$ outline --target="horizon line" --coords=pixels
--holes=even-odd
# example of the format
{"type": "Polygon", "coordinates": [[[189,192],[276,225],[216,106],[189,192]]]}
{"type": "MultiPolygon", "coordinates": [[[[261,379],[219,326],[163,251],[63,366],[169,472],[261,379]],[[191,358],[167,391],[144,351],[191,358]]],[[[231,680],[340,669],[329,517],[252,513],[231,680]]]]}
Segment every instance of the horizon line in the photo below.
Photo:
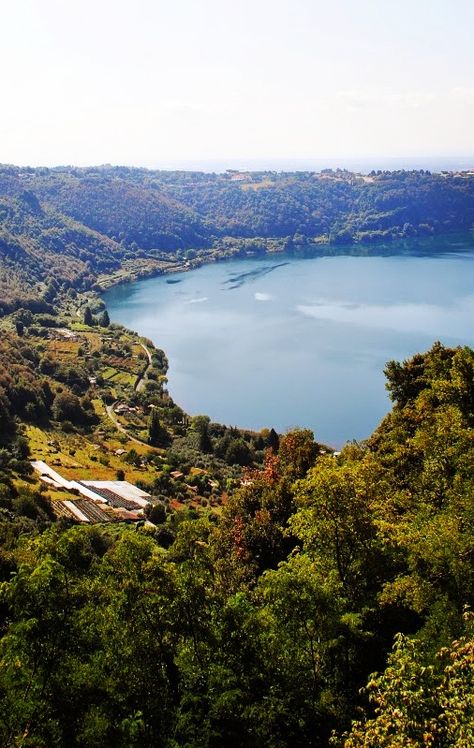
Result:
{"type": "Polygon", "coordinates": [[[66,162],[53,164],[38,163],[34,166],[30,163],[17,164],[5,162],[0,163],[1,168],[6,167],[24,169],[83,169],[118,168],[141,169],[152,171],[199,171],[203,173],[224,173],[228,171],[253,172],[320,172],[325,169],[352,171],[352,173],[363,173],[367,171],[428,170],[436,173],[442,171],[469,171],[474,169],[474,154],[457,155],[383,156],[355,156],[261,157],[241,158],[237,157],[221,158],[217,157],[209,158],[163,159],[158,162],[148,161],[146,165],[137,158],[137,162],[115,162],[89,163],[80,165],[66,162]],[[398,168],[386,169],[389,164],[398,168]]]}

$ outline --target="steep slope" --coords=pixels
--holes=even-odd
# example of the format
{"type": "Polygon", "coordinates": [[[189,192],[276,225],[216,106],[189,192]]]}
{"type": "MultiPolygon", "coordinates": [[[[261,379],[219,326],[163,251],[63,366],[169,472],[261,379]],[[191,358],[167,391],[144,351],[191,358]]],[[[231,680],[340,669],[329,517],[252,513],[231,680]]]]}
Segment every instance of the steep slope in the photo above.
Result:
{"type": "Polygon", "coordinates": [[[0,190],[16,195],[24,189],[32,190],[44,206],[48,206],[115,240],[140,249],[174,250],[187,247],[205,246],[209,244],[208,233],[193,211],[165,194],[154,185],[123,178],[112,168],[83,169],[18,171],[0,178],[0,190]]]}
{"type": "Polygon", "coordinates": [[[192,172],[170,172],[114,167],[36,169],[0,166],[0,282],[4,309],[40,298],[48,275],[81,288],[91,286],[100,277],[114,274],[115,281],[124,277],[155,273],[163,262],[183,255],[186,250],[211,250],[216,257],[252,249],[252,241],[260,251],[303,248],[307,251],[325,244],[343,245],[364,244],[452,232],[468,232],[474,224],[474,173],[432,175],[427,172],[380,172],[365,176],[343,171],[287,173],[272,172],[211,174],[192,172]]]}
{"type": "Polygon", "coordinates": [[[0,197],[0,288],[3,310],[8,311],[18,306],[38,308],[38,304],[45,296],[49,282],[53,279],[60,284],[64,282],[77,288],[87,288],[93,283],[96,272],[109,271],[119,266],[124,254],[123,248],[117,243],[46,206],[42,206],[34,194],[24,191],[17,196],[0,197]]]}

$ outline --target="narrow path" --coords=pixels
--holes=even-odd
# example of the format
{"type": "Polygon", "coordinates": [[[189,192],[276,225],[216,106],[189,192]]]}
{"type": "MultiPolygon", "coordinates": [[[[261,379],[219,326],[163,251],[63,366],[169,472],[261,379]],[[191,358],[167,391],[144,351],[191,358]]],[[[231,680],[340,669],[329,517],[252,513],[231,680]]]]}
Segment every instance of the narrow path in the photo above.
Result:
{"type": "Polygon", "coordinates": [[[143,390],[147,380],[147,374],[149,370],[152,365],[152,357],[150,352],[146,345],[140,342],[140,346],[141,346],[145,352],[148,358],[148,363],[142,373],[138,375],[137,379],[134,386],[134,390],[138,392],[139,391],[143,390]]]}
{"type": "Polygon", "coordinates": [[[112,421],[116,428],[124,434],[129,440],[139,444],[144,445],[152,449],[154,448],[146,442],[139,439],[129,434],[129,433],[125,428],[118,420],[113,410],[118,401],[116,401],[110,405],[105,405],[105,409],[108,417],[112,421]]]}
{"type": "MultiPolygon", "coordinates": [[[[118,420],[114,411],[114,408],[119,401],[117,400],[110,405],[105,405],[105,410],[107,415],[117,429],[125,435],[129,440],[138,444],[148,446],[152,451],[154,448],[145,441],[141,440],[136,437],[131,435],[123,425],[118,420]]],[[[146,345],[140,342],[140,345],[146,353],[148,361],[142,372],[138,375],[133,388],[137,392],[143,389],[147,380],[147,374],[152,365],[152,354],[146,345]]]]}

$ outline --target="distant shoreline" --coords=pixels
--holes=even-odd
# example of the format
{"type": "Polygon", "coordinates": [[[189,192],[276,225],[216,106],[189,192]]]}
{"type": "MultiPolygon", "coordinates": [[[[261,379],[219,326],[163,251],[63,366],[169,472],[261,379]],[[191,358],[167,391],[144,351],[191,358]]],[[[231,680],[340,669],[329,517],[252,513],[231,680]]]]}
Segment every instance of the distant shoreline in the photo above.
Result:
{"type": "MultiPolygon", "coordinates": [[[[155,277],[189,272],[209,264],[234,260],[262,259],[268,257],[285,255],[302,259],[311,259],[320,257],[351,256],[366,257],[400,255],[409,255],[432,256],[437,253],[430,252],[429,245],[443,238],[459,242],[470,240],[474,250],[474,232],[451,231],[431,236],[419,236],[406,239],[395,238],[377,243],[356,243],[344,245],[331,244],[329,241],[297,247],[290,253],[283,246],[260,252],[248,251],[244,253],[238,252],[221,251],[217,248],[210,250],[196,250],[199,254],[191,260],[183,261],[175,258],[166,260],[156,260],[151,267],[137,268],[135,263],[135,273],[118,277],[114,274],[109,274],[98,280],[98,285],[102,288],[98,292],[100,296],[115,287],[155,277]],[[396,250],[394,246],[404,244],[404,251],[396,250]]],[[[446,249],[446,253],[457,252],[457,248],[453,246],[452,250],[446,249]]],[[[123,271],[123,267],[117,271],[118,275],[123,271]]]]}
{"type": "Polygon", "coordinates": [[[23,169],[47,169],[53,171],[73,168],[84,169],[122,168],[141,169],[152,171],[167,171],[198,172],[212,174],[223,174],[228,171],[247,172],[320,172],[327,169],[350,171],[354,173],[367,174],[373,170],[391,171],[404,170],[428,170],[434,174],[446,171],[462,171],[474,169],[474,153],[455,156],[389,156],[339,157],[335,155],[326,157],[240,158],[191,159],[141,163],[116,163],[71,165],[65,164],[46,165],[41,163],[34,165],[30,163],[18,164],[0,163],[0,168],[11,166],[23,169]]]}
{"type": "MultiPolygon", "coordinates": [[[[330,347],[336,346],[337,353],[334,359],[328,359],[332,367],[337,368],[337,362],[342,360],[343,351],[359,352],[359,343],[365,346],[366,332],[360,335],[356,324],[361,323],[361,330],[368,313],[371,321],[369,328],[376,331],[371,335],[371,340],[361,357],[354,359],[357,363],[355,367],[356,372],[364,371],[355,400],[370,398],[365,389],[370,389],[374,367],[361,362],[374,356],[378,357],[376,371],[381,372],[388,359],[405,358],[437,337],[443,341],[443,336],[452,336],[453,340],[449,339],[447,344],[454,345],[457,333],[451,328],[448,333],[444,327],[437,332],[433,326],[425,329],[423,316],[426,312],[423,304],[438,304],[438,297],[432,294],[419,300],[421,327],[416,327],[415,309],[417,296],[416,283],[408,285],[408,298],[406,310],[401,315],[401,328],[391,326],[392,319],[398,319],[397,307],[404,304],[406,300],[403,294],[399,297],[392,297],[392,284],[398,282],[398,287],[402,288],[400,279],[412,268],[418,268],[415,274],[419,279],[419,283],[423,286],[424,278],[436,278],[441,287],[444,282],[448,283],[451,274],[444,275],[444,267],[450,266],[457,278],[463,276],[472,293],[472,281],[469,276],[474,256],[474,245],[470,242],[456,252],[452,236],[449,241],[439,240],[439,261],[432,250],[430,255],[395,252],[393,247],[389,257],[380,253],[356,257],[354,252],[340,251],[334,254],[325,261],[314,258],[313,262],[303,263],[300,258],[291,257],[291,263],[295,269],[287,273],[287,267],[275,272],[275,276],[279,275],[277,290],[267,283],[267,273],[279,267],[285,257],[281,254],[257,258],[248,258],[247,262],[241,263],[236,260],[227,267],[204,270],[202,277],[195,274],[181,286],[165,285],[169,276],[152,280],[147,285],[124,288],[116,293],[112,291],[109,297],[105,296],[104,301],[108,305],[111,318],[149,338],[169,355],[169,387],[173,397],[187,412],[194,413],[207,412],[217,422],[235,423],[241,428],[257,430],[263,425],[273,425],[279,433],[292,424],[316,429],[324,442],[337,448],[350,438],[364,438],[372,432],[373,426],[359,432],[354,431],[350,405],[348,405],[347,427],[334,434],[335,428],[328,421],[326,415],[315,417],[311,420],[302,420],[305,413],[297,404],[298,392],[294,393],[293,398],[296,402],[294,413],[289,413],[288,418],[275,422],[275,414],[255,412],[253,421],[248,419],[249,413],[241,403],[227,411],[223,409],[224,397],[224,390],[220,391],[216,381],[214,386],[208,388],[219,407],[213,410],[207,392],[198,398],[196,393],[190,401],[184,397],[187,391],[189,399],[190,382],[208,378],[200,375],[202,364],[192,365],[189,370],[183,364],[186,355],[191,362],[196,356],[193,340],[199,340],[199,355],[196,360],[205,359],[208,345],[210,351],[220,350],[223,362],[235,359],[225,354],[227,342],[224,334],[221,338],[219,318],[220,309],[230,305],[229,318],[234,320],[234,293],[238,296],[240,292],[233,292],[227,297],[233,301],[220,301],[221,296],[212,293],[214,287],[224,290],[237,288],[245,283],[259,279],[244,291],[245,300],[242,327],[236,323],[233,332],[229,332],[232,338],[241,336],[246,341],[252,340],[259,325],[246,327],[246,320],[254,308],[257,315],[263,310],[264,329],[275,309],[283,331],[285,326],[281,321],[285,297],[284,289],[296,276],[302,283],[305,278],[313,277],[315,285],[310,285],[311,293],[296,292],[299,298],[310,299],[314,297],[314,301],[294,302],[306,305],[301,307],[291,306],[291,310],[296,310],[305,318],[317,319],[317,323],[299,323],[297,328],[304,337],[308,331],[308,341],[310,341],[308,324],[313,325],[312,330],[317,330],[315,341],[330,347]],[[186,299],[203,300],[205,296],[212,304],[203,314],[202,322],[196,324],[197,337],[194,336],[192,319],[184,322],[183,335],[179,333],[181,311],[167,300],[174,298],[173,288],[180,289],[181,295],[175,299],[188,303],[186,299]],[[369,294],[367,306],[359,297],[361,292],[357,291],[352,295],[344,295],[351,284],[356,288],[372,289],[369,294]],[[416,345],[412,344],[415,334],[413,330],[410,334],[408,343],[399,350],[401,337],[406,337],[403,331],[415,327],[417,340],[416,345]],[[347,321],[351,324],[343,334],[344,342],[340,350],[337,347],[341,338],[339,332],[347,321]],[[253,297],[258,301],[269,301],[269,306],[254,306],[253,297]],[[210,327],[212,334],[207,338],[203,326],[210,327]],[[158,323],[163,310],[165,323],[158,323]],[[387,328],[391,332],[387,333],[383,321],[388,319],[387,328]],[[206,319],[212,313],[215,321],[206,319]],[[385,288],[387,292],[381,295],[380,288],[385,288]],[[330,289],[334,286],[335,290],[332,296],[330,289]],[[332,328],[338,333],[333,336],[332,328]],[[344,268],[341,275],[338,268],[344,268]],[[176,361],[181,362],[178,368],[176,361]],[[139,320],[145,321],[143,326],[139,320]],[[269,292],[262,294],[256,292],[269,292]]],[[[255,371],[260,372],[256,378],[251,375],[247,382],[245,366],[238,378],[247,393],[252,392],[252,396],[259,405],[264,402],[274,372],[278,371],[279,377],[288,357],[284,355],[284,361],[276,358],[268,372],[252,359],[255,371]],[[265,384],[260,395],[255,395],[260,385],[259,376],[265,384]]],[[[244,352],[264,350],[264,338],[258,344],[246,348],[244,343],[234,361],[245,360],[244,352]]],[[[347,386],[342,385],[335,396],[336,410],[341,407],[347,386]]],[[[233,373],[225,387],[230,401],[237,398],[232,384],[233,373]]],[[[325,363],[321,368],[323,385],[321,391],[327,392],[328,381],[324,380],[327,360],[323,359],[325,363]]],[[[210,358],[210,371],[215,372],[217,367],[221,366],[221,361],[215,361],[211,351],[210,358]]],[[[302,368],[308,371],[318,371],[318,365],[314,362],[302,368]]],[[[273,346],[263,362],[271,361],[271,351],[278,351],[278,346],[273,346]]],[[[291,383],[292,377],[289,369],[282,381],[291,383]]],[[[226,383],[225,363],[222,363],[223,377],[218,380],[226,383]]],[[[473,338],[459,332],[467,345],[473,338]]],[[[282,350],[291,351],[291,345],[285,343],[282,350]]],[[[367,406],[366,413],[378,412],[367,406]]],[[[288,330],[294,324],[288,317],[288,330]]],[[[339,371],[332,381],[339,382],[339,371]]],[[[384,388],[379,377],[377,386],[384,388]]],[[[180,304],[182,311],[190,308],[180,304]]],[[[199,383],[198,389],[200,396],[202,387],[199,383]]],[[[380,410],[380,419],[386,411],[380,410]]],[[[201,311],[197,311],[197,318],[201,317],[201,311]]],[[[275,389],[280,392],[283,384],[275,389]]],[[[279,399],[276,393],[273,400],[279,399]]]]}

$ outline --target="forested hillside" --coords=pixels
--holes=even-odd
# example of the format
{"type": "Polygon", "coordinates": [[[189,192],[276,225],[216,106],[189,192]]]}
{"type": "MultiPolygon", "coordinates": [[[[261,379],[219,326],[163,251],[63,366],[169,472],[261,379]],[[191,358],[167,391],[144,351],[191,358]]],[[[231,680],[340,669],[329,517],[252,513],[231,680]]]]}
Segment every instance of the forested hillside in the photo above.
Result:
{"type": "Polygon", "coordinates": [[[366,443],[348,443],[338,455],[303,428],[279,435],[270,427],[257,433],[210,422],[205,415],[190,417],[168,395],[166,354],[153,344],[110,320],[99,294],[102,284],[238,253],[301,248],[469,230],[474,219],[474,176],[414,172],[380,173],[363,177],[345,172],[314,174],[204,174],[111,168],[35,170],[1,167],[0,186],[0,744],[6,747],[239,748],[391,748],[423,746],[467,748],[474,744],[474,631],[474,352],[468,348],[449,349],[439,344],[407,361],[387,363],[385,374],[393,408],[366,443]],[[112,490],[125,486],[148,497],[139,510],[112,490]],[[83,499],[94,483],[98,502],[83,499]]]}
{"type": "Polygon", "coordinates": [[[135,273],[157,272],[166,258],[176,261],[191,260],[198,256],[215,259],[230,253],[312,250],[325,244],[342,245],[381,242],[417,236],[427,237],[445,232],[468,232],[474,223],[474,175],[470,173],[433,175],[427,172],[379,172],[364,176],[344,171],[281,173],[272,172],[209,174],[194,172],[170,172],[114,167],[36,169],[1,166],[0,173],[0,279],[4,309],[40,300],[49,274],[80,289],[92,286],[99,276],[111,274],[126,263],[135,263],[135,273]]]}
{"type": "Polygon", "coordinates": [[[97,272],[117,268],[124,253],[120,245],[107,237],[66,216],[57,213],[55,209],[47,205],[43,207],[32,192],[24,191],[17,195],[0,197],[0,306],[6,313],[19,306],[27,306],[33,309],[46,309],[45,305],[53,295],[48,288],[51,282],[73,286],[79,290],[90,287],[97,272]]]}
{"type": "MultiPolygon", "coordinates": [[[[392,362],[385,369],[394,407],[366,444],[348,444],[337,458],[315,442],[311,432],[296,429],[280,438],[270,433],[244,437],[212,426],[202,417],[190,426],[188,452],[178,442],[166,452],[140,450],[140,467],[122,462],[161,491],[152,525],[108,524],[76,528],[54,514],[55,495],[35,488],[27,458],[39,426],[69,448],[76,461],[84,443],[107,445],[114,437],[98,431],[99,406],[88,398],[91,383],[78,366],[58,365],[27,319],[25,329],[7,336],[0,350],[2,365],[9,371],[0,379],[2,432],[0,598],[0,743],[5,746],[224,746],[367,746],[470,746],[474,737],[472,621],[469,610],[474,601],[474,351],[437,345],[403,364],[392,362]],[[170,511],[169,497],[182,495],[187,484],[165,472],[160,454],[186,472],[199,455],[206,469],[188,474],[200,482],[221,464],[219,455],[231,439],[247,445],[246,470],[241,481],[227,481],[223,503],[203,501],[199,511],[170,511]],[[255,450],[267,448],[262,464],[255,450]]],[[[163,445],[183,423],[156,387],[142,395],[158,405],[164,429],[157,443],[163,445]]],[[[84,358],[85,373],[94,359],[102,367],[122,344],[123,332],[113,329],[96,357],[84,358]]],[[[53,441],[52,453],[67,455],[67,448],[53,441]]],[[[90,344],[98,334],[83,328],[90,344]]]]}

